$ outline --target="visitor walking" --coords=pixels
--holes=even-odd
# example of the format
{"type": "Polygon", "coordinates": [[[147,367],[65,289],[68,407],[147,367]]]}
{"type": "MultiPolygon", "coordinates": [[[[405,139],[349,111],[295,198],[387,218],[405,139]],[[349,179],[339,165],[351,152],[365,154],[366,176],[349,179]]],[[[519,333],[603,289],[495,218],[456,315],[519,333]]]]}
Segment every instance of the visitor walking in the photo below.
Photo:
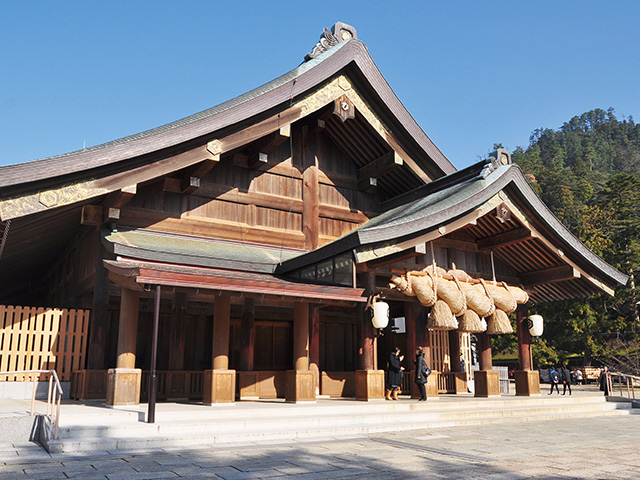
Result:
{"type": "Polygon", "coordinates": [[[549,373],[550,378],[551,388],[549,394],[550,396],[553,392],[555,386],[556,392],[558,394],[559,394],[559,390],[558,385],[560,381],[560,375],[556,369],[555,367],[552,367],[549,373]]]}
{"type": "Polygon", "coordinates": [[[566,365],[565,364],[562,368],[563,378],[564,378],[563,391],[563,395],[565,395],[568,388],[569,392],[569,395],[572,395],[571,386],[571,375],[570,371],[566,365]]]}
{"type": "Polygon", "coordinates": [[[430,368],[426,364],[422,347],[417,347],[416,351],[415,370],[415,382],[417,385],[420,393],[420,397],[419,401],[427,401],[426,388],[425,384],[428,382],[428,377],[431,373],[430,368]]]}
{"type": "Polygon", "coordinates": [[[388,387],[385,395],[386,400],[398,400],[398,395],[402,382],[402,376],[404,369],[401,364],[405,356],[400,355],[400,347],[395,347],[389,358],[387,376],[388,387]]]}

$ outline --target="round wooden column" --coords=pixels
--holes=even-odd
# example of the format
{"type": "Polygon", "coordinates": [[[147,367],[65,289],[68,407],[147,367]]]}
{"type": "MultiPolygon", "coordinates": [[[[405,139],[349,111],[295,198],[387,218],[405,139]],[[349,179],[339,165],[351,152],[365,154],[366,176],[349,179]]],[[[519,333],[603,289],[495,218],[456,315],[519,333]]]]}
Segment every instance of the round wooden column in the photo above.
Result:
{"type": "Polygon", "coordinates": [[[309,370],[309,305],[307,301],[294,304],[294,366],[295,370],[309,370]]]}
{"type": "Polygon", "coordinates": [[[524,371],[527,370],[532,370],[531,343],[531,336],[528,329],[527,320],[522,310],[520,308],[516,311],[517,319],[517,333],[519,353],[519,360],[520,370],[524,371]]]}
{"type": "Polygon", "coordinates": [[[138,316],[140,292],[130,289],[122,288],[119,323],[116,368],[126,368],[131,369],[135,368],[137,334],[138,326],[138,316]]]}
{"type": "Polygon", "coordinates": [[[480,370],[492,370],[493,367],[492,362],[492,356],[490,339],[489,335],[483,332],[477,334],[478,341],[479,357],[479,364],[480,370]]]}
{"type": "Polygon", "coordinates": [[[220,296],[215,299],[214,308],[213,343],[212,353],[213,357],[213,370],[227,370],[229,365],[229,345],[230,323],[230,297],[226,296],[220,296]]]}

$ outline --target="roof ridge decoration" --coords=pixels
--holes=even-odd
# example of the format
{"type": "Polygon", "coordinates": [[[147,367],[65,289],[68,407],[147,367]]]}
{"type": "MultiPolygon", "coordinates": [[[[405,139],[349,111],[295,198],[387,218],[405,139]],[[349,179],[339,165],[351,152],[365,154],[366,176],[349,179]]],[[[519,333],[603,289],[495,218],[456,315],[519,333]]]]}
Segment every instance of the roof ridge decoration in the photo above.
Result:
{"type": "Polygon", "coordinates": [[[332,26],[330,31],[326,26],[320,37],[320,39],[311,52],[310,52],[304,56],[304,63],[320,55],[340,43],[353,38],[357,39],[357,33],[355,28],[342,22],[338,22],[332,26]]]}

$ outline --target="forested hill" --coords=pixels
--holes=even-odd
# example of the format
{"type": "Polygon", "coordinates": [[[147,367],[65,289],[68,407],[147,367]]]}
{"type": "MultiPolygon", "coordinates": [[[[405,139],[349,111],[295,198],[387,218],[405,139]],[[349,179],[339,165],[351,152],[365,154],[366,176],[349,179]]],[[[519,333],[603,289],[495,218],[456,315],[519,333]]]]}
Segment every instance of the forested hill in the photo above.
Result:
{"type": "MultiPolygon", "coordinates": [[[[535,130],[526,149],[519,147],[512,154],[513,161],[521,167],[533,188],[561,221],[593,251],[619,270],[634,277],[637,284],[640,279],[640,128],[631,117],[618,120],[613,109],[596,109],[572,118],[556,130],[546,128],[535,130]]],[[[630,282],[627,286],[618,290],[614,298],[603,295],[599,298],[575,301],[543,307],[548,318],[545,335],[549,348],[550,361],[554,360],[554,352],[562,358],[571,353],[598,354],[605,339],[622,334],[628,339],[639,339],[636,303],[640,299],[630,282]]]]}

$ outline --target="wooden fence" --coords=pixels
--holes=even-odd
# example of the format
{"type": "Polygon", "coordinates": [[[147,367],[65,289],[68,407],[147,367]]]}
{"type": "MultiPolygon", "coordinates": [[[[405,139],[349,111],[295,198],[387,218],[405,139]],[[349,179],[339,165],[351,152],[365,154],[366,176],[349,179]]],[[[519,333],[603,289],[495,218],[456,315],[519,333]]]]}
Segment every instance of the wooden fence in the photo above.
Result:
{"type": "MultiPolygon", "coordinates": [[[[4,306],[0,304],[0,372],[23,370],[55,370],[61,381],[70,381],[72,370],[84,368],[90,310],[73,310],[37,307],[4,306]]],[[[0,381],[32,381],[32,376],[28,374],[20,375],[0,375],[0,381]]]]}

